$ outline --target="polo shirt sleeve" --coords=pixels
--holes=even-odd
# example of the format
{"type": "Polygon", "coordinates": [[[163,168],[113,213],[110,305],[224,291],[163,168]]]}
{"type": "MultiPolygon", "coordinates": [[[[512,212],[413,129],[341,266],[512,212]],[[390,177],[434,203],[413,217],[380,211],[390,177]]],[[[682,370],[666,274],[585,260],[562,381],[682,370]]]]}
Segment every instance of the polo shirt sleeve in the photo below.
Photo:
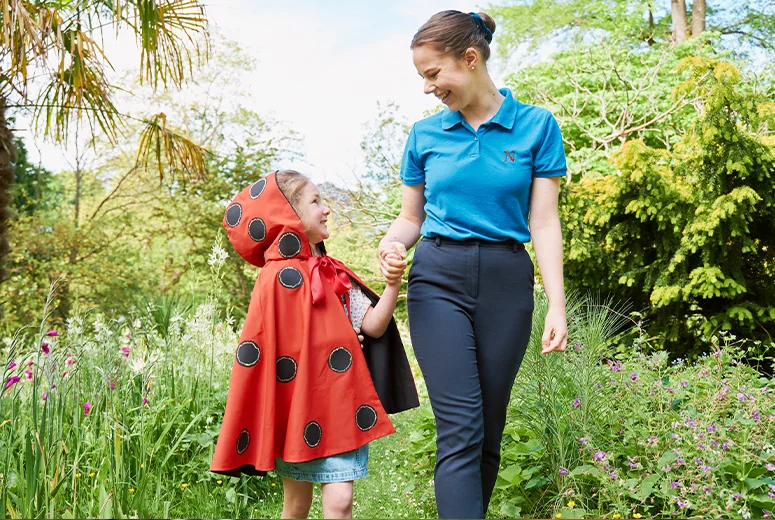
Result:
{"type": "Polygon", "coordinates": [[[405,148],[401,164],[400,172],[400,176],[403,183],[408,186],[415,186],[425,182],[425,172],[419,155],[416,148],[416,133],[415,126],[413,125],[408,138],[405,148]]]}
{"type": "Polygon", "coordinates": [[[553,177],[566,175],[567,168],[563,142],[559,126],[553,115],[549,114],[545,122],[541,144],[534,158],[533,177],[553,177]]]}

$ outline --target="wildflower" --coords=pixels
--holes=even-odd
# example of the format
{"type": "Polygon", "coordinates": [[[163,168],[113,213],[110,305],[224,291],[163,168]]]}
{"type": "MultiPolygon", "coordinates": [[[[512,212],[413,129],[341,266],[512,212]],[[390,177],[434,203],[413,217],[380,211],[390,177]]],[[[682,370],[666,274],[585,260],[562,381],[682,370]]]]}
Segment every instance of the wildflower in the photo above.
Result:
{"type": "Polygon", "coordinates": [[[681,500],[680,498],[676,497],[677,505],[682,508],[687,508],[689,504],[688,503],[681,500]]]}
{"type": "Polygon", "coordinates": [[[715,447],[719,447],[721,445],[716,441],[712,440],[711,439],[710,444],[715,447]]]}
{"type": "Polygon", "coordinates": [[[694,428],[698,427],[697,426],[696,422],[691,418],[689,418],[687,417],[684,422],[694,428]]]}
{"type": "Polygon", "coordinates": [[[128,490],[130,494],[132,494],[136,491],[135,490],[134,488],[129,488],[129,490],[128,490]]]}
{"type": "Polygon", "coordinates": [[[670,484],[670,486],[673,490],[674,489],[678,488],[680,485],[680,483],[676,481],[675,481],[670,484]]]}
{"type": "Polygon", "coordinates": [[[557,513],[555,516],[555,518],[560,519],[562,518],[562,514],[561,513],[557,513]]]}
{"type": "Polygon", "coordinates": [[[697,447],[700,449],[704,449],[707,447],[702,443],[697,443],[697,447]]]}
{"type": "Polygon", "coordinates": [[[78,478],[80,478],[82,476],[80,472],[78,473],[76,473],[75,477],[78,478]]]}
{"type": "Polygon", "coordinates": [[[275,487],[276,485],[276,483],[271,483],[271,487],[275,487]]]}
{"type": "Polygon", "coordinates": [[[47,393],[44,392],[41,397],[42,401],[47,401],[47,393]]]}
{"type": "Polygon", "coordinates": [[[685,388],[686,387],[688,386],[688,382],[686,381],[681,381],[680,384],[680,386],[685,388]]]}
{"type": "Polygon", "coordinates": [[[673,433],[672,432],[671,437],[676,440],[680,439],[680,437],[677,433],[673,433]]]}
{"type": "Polygon", "coordinates": [[[141,373],[145,367],[146,365],[146,361],[142,357],[138,357],[130,363],[130,368],[133,372],[137,373],[141,373]]]}
{"type": "Polygon", "coordinates": [[[658,440],[659,439],[655,436],[651,436],[648,440],[647,446],[652,447],[656,447],[658,440]]]}
{"type": "Polygon", "coordinates": [[[634,372],[633,372],[630,377],[630,378],[632,381],[636,381],[638,378],[638,374],[634,372]]]}
{"type": "Polygon", "coordinates": [[[114,390],[116,388],[115,384],[110,384],[109,387],[110,390],[114,390]]]}
{"type": "Polygon", "coordinates": [[[713,421],[710,426],[707,427],[707,431],[712,433],[717,431],[717,429],[715,425],[715,421],[713,421]]]}
{"type": "Polygon", "coordinates": [[[610,369],[612,371],[616,372],[620,372],[622,367],[620,362],[613,362],[609,361],[610,369]]]}
{"type": "Polygon", "coordinates": [[[572,404],[574,408],[578,408],[580,406],[581,402],[581,398],[579,397],[577,397],[573,402],[572,404]]]}
{"type": "Polygon", "coordinates": [[[675,462],[680,465],[684,465],[685,464],[685,460],[679,457],[680,458],[677,458],[675,462]]]}
{"type": "Polygon", "coordinates": [[[148,404],[148,400],[149,399],[145,398],[143,400],[143,405],[147,405],[148,404]]]}
{"type": "Polygon", "coordinates": [[[601,451],[598,451],[594,454],[593,459],[593,460],[597,461],[601,461],[604,460],[607,455],[605,452],[601,451]]]}
{"type": "Polygon", "coordinates": [[[227,251],[219,244],[214,244],[212,247],[211,252],[208,258],[208,263],[211,268],[220,268],[228,257],[227,251]]]}
{"type": "Polygon", "coordinates": [[[734,499],[737,500],[743,498],[743,496],[741,493],[737,492],[732,495],[733,500],[734,499]]]}
{"type": "Polygon", "coordinates": [[[186,483],[182,483],[181,485],[181,489],[184,490],[188,487],[188,484],[186,483]]]}
{"type": "Polygon", "coordinates": [[[618,478],[618,474],[614,471],[613,471],[609,473],[610,478],[613,480],[617,480],[618,478]]]}
{"type": "Polygon", "coordinates": [[[122,347],[121,350],[124,356],[128,358],[130,353],[130,348],[128,347],[122,347]]]}
{"type": "Polygon", "coordinates": [[[566,468],[562,467],[559,468],[559,473],[562,477],[563,476],[567,475],[568,471],[566,468]]]}
{"type": "Polygon", "coordinates": [[[31,359],[27,364],[27,366],[33,366],[34,363],[31,359]]]}
{"type": "Polygon", "coordinates": [[[127,334],[125,335],[127,339],[128,337],[128,339],[131,338],[131,334],[130,333],[125,333],[127,334]]]}
{"type": "Polygon", "coordinates": [[[768,471],[775,471],[775,464],[769,463],[765,466],[768,471]]]}
{"type": "Polygon", "coordinates": [[[634,513],[633,516],[633,518],[638,519],[642,518],[642,515],[638,513],[634,513]]]}
{"type": "Polygon", "coordinates": [[[757,422],[761,421],[761,416],[759,411],[757,410],[753,412],[752,413],[752,418],[753,418],[755,422],[757,422]]]}
{"type": "Polygon", "coordinates": [[[615,520],[619,520],[621,517],[622,516],[618,513],[614,513],[616,514],[613,514],[612,518],[615,520]]]}
{"type": "Polygon", "coordinates": [[[218,480],[216,481],[218,485],[221,485],[222,484],[222,480],[218,480]]]}
{"type": "Polygon", "coordinates": [[[575,501],[572,500],[567,503],[567,507],[572,508],[574,508],[576,504],[575,501]]]}
{"type": "Polygon", "coordinates": [[[583,437],[581,438],[579,438],[579,442],[583,445],[585,445],[587,444],[587,440],[583,437]]]}
{"type": "Polygon", "coordinates": [[[28,368],[25,372],[25,376],[26,375],[28,380],[30,380],[33,378],[33,374],[31,370],[29,369],[28,368]]]}
{"type": "Polygon", "coordinates": [[[728,442],[724,442],[721,447],[722,450],[727,450],[729,446],[729,444],[728,442]]]}
{"type": "Polygon", "coordinates": [[[745,394],[743,393],[738,393],[737,396],[736,396],[739,401],[742,402],[746,401],[747,398],[745,394]]]}
{"type": "Polygon", "coordinates": [[[11,376],[7,381],[6,386],[5,384],[5,389],[7,389],[11,387],[15,384],[19,382],[21,378],[18,376],[11,376]]]}
{"type": "Polygon", "coordinates": [[[49,343],[45,341],[44,341],[41,346],[41,349],[44,354],[49,354],[50,352],[49,343]]]}
{"type": "Polygon", "coordinates": [[[751,518],[751,514],[746,506],[745,505],[737,512],[746,520],[747,520],[751,518]]]}
{"type": "Polygon", "coordinates": [[[59,335],[57,331],[55,330],[51,330],[46,333],[46,336],[51,337],[58,337],[59,335]]]}
{"type": "Polygon", "coordinates": [[[94,472],[90,472],[89,475],[89,477],[93,477],[91,478],[95,477],[96,473],[94,472]]]}
{"type": "Polygon", "coordinates": [[[7,370],[11,370],[17,366],[15,362],[12,361],[9,365],[7,369],[7,370]]]}
{"type": "Polygon", "coordinates": [[[141,462],[140,467],[142,469],[145,467],[143,462],[142,464],[141,462]]]}
{"type": "Polygon", "coordinates": [[[87,416],[88,416],[92,405],[87,401],[87,402],[82,405],[82,406],[84,410],[84,415],[87,416]]]}
{"type": "Polygon", "coordinates": [[[66,361],[66,367],[68,368],[72,366],[75,362],[75,359],[73,358],[68,358],[66,361]]]}

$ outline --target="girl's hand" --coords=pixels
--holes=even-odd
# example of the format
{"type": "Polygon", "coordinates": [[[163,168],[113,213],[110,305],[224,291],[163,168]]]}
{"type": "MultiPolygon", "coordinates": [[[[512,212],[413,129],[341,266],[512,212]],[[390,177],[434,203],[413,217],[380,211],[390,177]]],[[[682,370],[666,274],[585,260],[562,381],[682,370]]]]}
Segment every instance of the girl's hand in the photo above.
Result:
{"type": "Polygon", "coordinates": [[[403,260],[407,254],[405,246],[400,242],[395,241],[387,243],[380,243],[378,252],[379,256],[379,267],[385,281],[391,283],[401,279],[406,268],[406,262],[403,260]]]}
{"type": "Polygon", "coordinates": [[[362,349],[364,348],[363,344],[364,338],[363,334],[361,333],[361,329],[359,328],[355,328],[354,330],[357,336],[362,349]]]}
{"type": "Polygon", "coordinates": [[[546,317],[544,332],[542,338],[542,354],[547,354],[554,351],[562,352],[566,349],[567,341],[567,324],[565,308],[555,309],[550,307],[546,317]]]}

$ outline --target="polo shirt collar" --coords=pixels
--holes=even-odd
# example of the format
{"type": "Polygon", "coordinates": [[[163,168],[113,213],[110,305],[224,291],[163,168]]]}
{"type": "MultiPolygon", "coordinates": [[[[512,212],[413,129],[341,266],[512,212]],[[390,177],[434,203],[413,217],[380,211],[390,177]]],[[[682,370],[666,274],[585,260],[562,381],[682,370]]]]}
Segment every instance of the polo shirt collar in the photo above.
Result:
{"type": "MultiPolygon", "coordinates": [[[[516,118],[518,103],[513,97],[511,91],[507,88],[499,89],[499,91],[505,98],[499,110],[488,123],[496,123],[506,129],[512,129],[516,118]]],[[[442,130],[449,130],[458,124],[462,124],[463,118],[459,111],[453,112],[446,108],[442,114],[442,130]]]]}

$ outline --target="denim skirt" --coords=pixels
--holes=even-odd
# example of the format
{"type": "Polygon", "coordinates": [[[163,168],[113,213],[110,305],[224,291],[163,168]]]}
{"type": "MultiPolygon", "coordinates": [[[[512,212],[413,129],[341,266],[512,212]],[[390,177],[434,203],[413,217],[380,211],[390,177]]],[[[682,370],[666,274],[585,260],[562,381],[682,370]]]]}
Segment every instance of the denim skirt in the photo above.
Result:
{"type": "Polygon", "coordinates": [[[327,483],[351,481],[365,477],[368,471],[368,444],[353,451],[300,463],[288,463],[279,458],[275,460],[275,471],[279,476],[301,481],[327,483]]]}

